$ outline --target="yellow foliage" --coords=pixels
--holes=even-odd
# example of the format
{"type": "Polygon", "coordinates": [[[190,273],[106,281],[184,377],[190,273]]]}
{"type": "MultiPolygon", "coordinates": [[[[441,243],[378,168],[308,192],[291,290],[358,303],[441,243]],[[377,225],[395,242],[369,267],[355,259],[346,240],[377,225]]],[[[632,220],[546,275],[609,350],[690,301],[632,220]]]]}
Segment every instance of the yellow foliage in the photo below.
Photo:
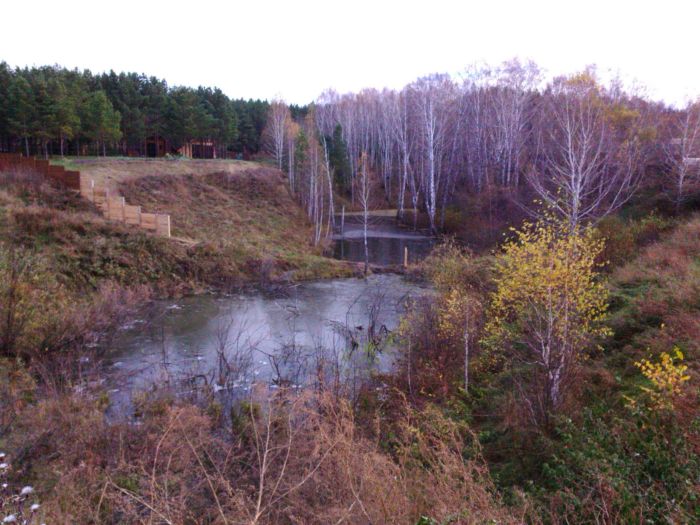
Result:
{"type": "Polygon", "coordinates": [[[437,290],[442,294],[446,293],[456,287],[467,287],[469,284],[469,279],[464,275],[470,268],[470,257],[451,241],[437,247],[434,251],[425,261],[425,266],[428,277],[437,290]]]}
{"type": "Polygon", "coordinates": [[[593,229],[579,227],[572,229],[565,223],[550,217],[535,224],[528,223],[505,244],[496,262],[496,291],[492,294],[485,330],[484,344],[492,353],[492,360],[511,359],[534,366],[535,375],[527,374],[531,381],[535,381],[542,406],[548,411],[556,409],[562,400],[573,368],[596,337],[607,336],[610,332],[603,322],[606,318],[608,290],[598,276],[596,259],[603,249],[604,241],[596,236],[593,229]]]}
{"type": "Polygon", "coordinates": [[[615,129],[622,130],[626,130],[632,127],[635,122],[640,118],[640,112],[629,107],[623,103],[617,102],[619,103],[610,104],[606,109],[606,116],[608,121],[615,129]]]}
{"type": "Polygon", "coordinates": [[[464,313],[468,307],[468,297],[461,293],[457,288],[453,288],[446,293],[442,298],[442,303],[438,322],[441,335],[449,338],[460,337],[463,331],[464,319],[464,313]]]}
{"type": "Polygon", "coordinates": [[[608,293],[606,287],[598,280],[596,258],[603,248],[605,242],[596,236],[592,228],[579,228],[572,232],[568,231],[568,226],[551,221],[542,221],[535,224],[526,224],[522,230],[515,232],[515,237],[504,244],[502,254],[498,257],[496,265],[497,276],[496,281],[497,289],[492,298],[487,330],[491,338],[503,340],[520,338],[527,329],[551,328],[547,335],[571,342],[577,348],[592,336],[606,336],[610,331],[602,323],[606,315],[608,293]]]}
{"type": "Polygon", "coordinates": [[[441,297],[438,315],[438,329],[441,337],[460,345],[468,344],[475,336],[480,325],[481,303],[478,297],[473,294],[464,292],[457,288],[453,288],[441,297]]]}
{"type": "Polygon", "coordinates": [[[475,329],[476,319],[480,310],[482,289],[488,279],[482,261],[478,261],[470,256],[453,243],[448,242],[437,249],[435,253],[426,261],[429,278],[439,294],[439,308],[438,327],[441,336],[456,342],[463,342],[466,331],[475,329]]]}
{"type": "Polygon", "coordinates": [[[594,69],[586,68],[586,69],[570,76],[566,78],[564,84],[570,90],[582,92],[589,92],[598,95],[601,89],[594,69]]]}
{"type": "Polygon", "coordinates": [[[684,358],[683,354],[678,347],[674,347],[672,355],[666,352],[661,353],[658,363],[645,359],[634,363],[639,368],[641,372],[652,384],[652,388],[642,387],[643,391],[649,395],[653,408],[660,409],[672,407],[673,398],[681,394],[684,384],[691,378],[687,373],[688,365],[681,364],[684,358]]]}

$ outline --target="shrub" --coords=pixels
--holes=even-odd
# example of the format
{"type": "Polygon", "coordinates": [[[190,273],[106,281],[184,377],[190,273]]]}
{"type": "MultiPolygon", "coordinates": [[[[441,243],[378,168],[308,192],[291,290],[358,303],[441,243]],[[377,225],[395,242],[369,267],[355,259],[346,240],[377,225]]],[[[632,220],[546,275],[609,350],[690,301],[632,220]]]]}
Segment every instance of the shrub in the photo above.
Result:
{"type": "Polygon", "coordinates": [[[700,458],[691,438],[691,429],[685,429],[675,417],[663,418],[652,412],[640,412],[620,411],[620,407],[607,401],[602,401],[583,410],[582,417],[576,422],[561,419],[557,428],[561,441],[556,448],[556,452],[542,461],[544,478],[533,491],[543,503],[539,510],[540,515],[550,515],[552,523],[697,523],[700,518],[700,510],[697,474],[700,470],[700,458]]]}
{"type": "Polygon", "coordinates": [[[688,366],[681,364],[684,358],[679,348],[675,347],[672,354],[663,351],[656,362],[645,359],[635,362],[636,366],[651,384],[651,388],[642,386],[642,391],[648,396],[653,409],[671,409],[675,398],[681,395],[685,383],[691,378],[687,373],[688,366]]]}
{"type": "Polygon", "coordinates": [[[380,441],[359,427],[348,404],[321,393],[273,394],[266,390],[242,406],[235,432],[214,428],[211,419],[196,406],[171,404],[162,410],[145,415],[139,426],[126,423],[106,424],[95,403],[73,395],[46,400],[24,412],[9,438],[9,445],[24,451],[17,465],[25,477],[34,477],[47,519],[57,523],[119,522],[136,523],[152,520],[174,523],[290,523],[319,524],[332,523],[414,523],[423,516],[460,523],[480,523],[490,519],[502,524],[523,522],[499,501],[474,436],[465,427],[446,418],[435,407],[417,411],[403,405],[385,450],[380,441]]]}
{"type": "Polygon", "coordinates": [[[672,220],[652,212],[636,220],[626,220],[616,215],[607,216],[597,224],[598,234],[606,243],[599,259],[611,268],[618,267],[635,258],[640,248],[658,240],[662,233],[669,230],[674,224],[672,220]]]}
{"type": "Polygon", "coordinates": [[[484,342],[493,353],[501,354],[510,366],[515,381],[524,399],[523,408],[537,424],[548,426],[550,415],[561,410],[567,398],[567,393],[576,379],[577,371],[586,350],[590,347],[596,338],[608,335],[609,331],[603,323],[607,308],[607,290],[598,277],[596,260],[604,246],[591,228],[570,230],[566,224],[551,221],[526,225],[505,243],[496,263],[496,291],[492,294],[487,319],[484,342]]]}
{"type": "Polygon", "coordinates": [[[48,269],[44,260],[25,249],[0,244],[0,356],[19,357],[29,358],[38,351],[42,350],[41,346],[45,338],[50,334],[67,303],[67,298],[64,288],[57,283],[53,275],[48,269]]]}

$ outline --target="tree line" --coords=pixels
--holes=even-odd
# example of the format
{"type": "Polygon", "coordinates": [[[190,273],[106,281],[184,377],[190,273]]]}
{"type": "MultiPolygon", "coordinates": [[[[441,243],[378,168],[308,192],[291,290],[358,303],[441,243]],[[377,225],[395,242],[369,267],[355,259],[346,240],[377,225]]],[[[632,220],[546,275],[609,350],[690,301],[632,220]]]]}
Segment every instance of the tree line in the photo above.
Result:
{"type": "Polygon", "coordinates": [[[147,142],[166,141],[170,152],[192,140],[213,142],[219,157],[254,154],[260,151],[262,131],[266,121],[269,104],[261,100],[231,99],[218,88],[169,87],[165,80],[143,74],[110,72],[99,74],[53,66],[12,69],[4,61],[0,65],[0,151],[18,151],[26,155],[73,154],[114,154],[144,156],[156,153],[149,150],[147,142]]]}
{"type": "Polygon", "coordinates": [[[402,216],[407,212],[426,215],[430,230],[439,231],[444,225],[447,209],[464,195],[488,195],[503,191],[533,215],[542,201],[573,225],[595,221],[621,207],[643,183],[657,184],[679,207],[698,183],[699,169],[695,169],[696,143],[700,129],[700,106],[695,102],[680,110],[624,87],[620,81],[601,82],[593,66],[573,75],[546,80],[536,63],[513,60],[494,67],[471,67],[458,79],[443,74],[423,77],[399,90],[366,89],[356,93],[324,92],[301,119],[294,119],[282,101],[272,101],[265,136],[267,150],[288,173],[290,185],[298,191],[311,216],[332,212],[331,183],[358,205],[357,180],[362,178],[363,154],[369,159],[370,171],[402,216]],[[319,145],[318,164],[300,171],[299,147],[306,148],[310,137],[319,145]]]}
{"type": "Polygon", "coordinates": [[[168,153],[191,141],[212,142],[219,157],[255,154],[264,149],[287,174],[290,186],[316,225],[317,242],[330,231],[335,210],[334,193],[345,193],[356,205],[362,173],[380,185],[388,202],[404,213],[423,214],[433,232],[443,228],[447,209],[466,194],[489,195],[504,191],[527,209],[535,198],[555,209],[573,224],[594,220],[620,207],[651,174],[679,209],[693,194],[700,171],[695,160],[700,128],[700,107],[695,102],[680,110],[626,89],[618,82],[601,83],[594,68],[545,82],[542,72],[535,63],[512,60],[494,67],[471,67],[458,79],[443,74],[420,78],[400,90],[366,90],[341,95],[327,90],[310,106],[289,105],[283,101],[232,100],[217,88],[168,87],[167,81],[141,74],[112,72],[100,74],[51,66],[14,69],[0,62],[0,151],[20,151],[26,154],[111,154],[145,156],[161,153],[159,141],[166,143],[168,153]],[[364,173],[361,168],[363,155],[367,156],[364,173]]]}

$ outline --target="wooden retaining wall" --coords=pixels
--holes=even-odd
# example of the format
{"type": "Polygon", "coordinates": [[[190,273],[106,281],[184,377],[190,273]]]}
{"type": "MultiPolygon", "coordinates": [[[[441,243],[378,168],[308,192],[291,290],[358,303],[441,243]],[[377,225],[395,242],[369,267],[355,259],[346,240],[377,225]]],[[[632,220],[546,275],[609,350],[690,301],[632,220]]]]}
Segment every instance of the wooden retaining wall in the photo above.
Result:
{"type": "Polygon", "coordinates": [[[169,238],[171,236],[170,215],[164,214],[143,213],[140,206],[128,205],[123,197],[111,191],[107,188],[96,185],[94,180],[76,171],[67,170],[63,167],[52,165],[46,160],[24,157],[19,154],[7,153],[0,153],[0,171],[9,170],[33,171],[48,179],[56,182],[65,187],[79,192],[81,196],[92,202],[99,208],[107,219],[122,222],[152,231],[156,234],[169,238]]]}

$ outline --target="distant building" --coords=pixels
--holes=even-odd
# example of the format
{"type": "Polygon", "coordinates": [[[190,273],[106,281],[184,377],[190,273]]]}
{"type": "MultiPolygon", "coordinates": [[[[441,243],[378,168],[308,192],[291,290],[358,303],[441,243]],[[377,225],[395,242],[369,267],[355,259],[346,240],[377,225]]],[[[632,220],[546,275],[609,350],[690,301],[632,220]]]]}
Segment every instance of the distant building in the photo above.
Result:
{"type": "Polygon", "coordinates": [[[146,146],[146,157],[160,157],[165,156],[168,152],[168,143],[164,138],[151,136],[147,138],[145,142],[146,146]]]}
{"type": "Polygon", "coordinates": [[[203,159],[217,159],[216,147],[213,141],[209,141],[191,140],[177,148],[173,147],[167,140],[161,137],[150,136],[145,140],[146,154],[147,157],[162,157],[168,154],[175,155],[180,155],[188,158],[203,159]]]}
{"type": "Polygon", "coordinates": [[[181,155],[189,158],[210,159],[217,159],[215,144],[211,141],[190,141],[176,151],[181,155]]]}

